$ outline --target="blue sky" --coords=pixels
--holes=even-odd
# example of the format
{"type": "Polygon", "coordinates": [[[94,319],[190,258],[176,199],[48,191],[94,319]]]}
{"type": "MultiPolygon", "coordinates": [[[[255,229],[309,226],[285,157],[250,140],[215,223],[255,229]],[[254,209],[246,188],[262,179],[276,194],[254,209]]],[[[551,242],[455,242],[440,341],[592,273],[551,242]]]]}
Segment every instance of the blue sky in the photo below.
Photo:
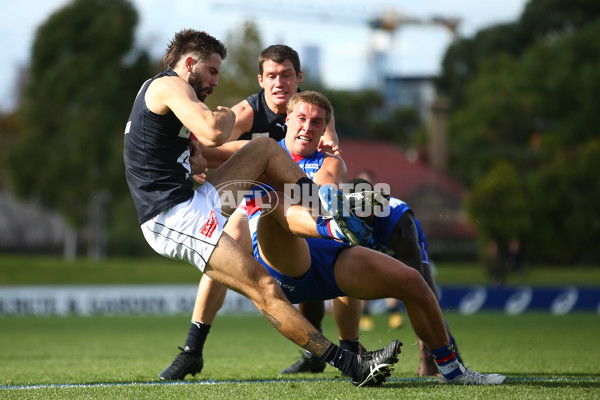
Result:
{"type": "MultiPolygon", "coordinates": [[[[173,33],[183,28],[203,29],[224,42],[227,34],[248,18],[256,21],[264,44],[285,43],[302,53],[305,46],[319,46],[321,50],[321,69],[323,82],[329,87],[351,89],[363,86],[368,72],[367,53],[375,42],[390,55],[388,68],[393,72],[408,75],[431,75],[439,73],[441,59],[452,38],[448,31],[440,26],[424,25],[405,25],[395,33],[391,41],[389,36],[372,34],[363,15],[380,15],[391,10],[404,16],[427,20],[435,16],[457,17],[461,19],[458,31],[459,35],[469,37],[480,29],[494,24],[512,22],[520,16],[528,0],[505,0],[501,2],[488,0],[404,0],[388,1],[370,0],[367,5],[359,0],[327,1],[306,0],[302,3],[291,3],[279,0],[230,1],[225,0],[132,0],[141,17],[136,34],[138,44],[148,48],[155,57],[160,58],[173,33]],[[317,12],[325,13],[329,18],[311,18],[317,12]],[[288,9],[283,4],[302,4],[288,9]]],[[[70,2],[66,0],[30,0],[25,3],[17,2],[3,2],[0,14],[0,93],[0,110],[7,111],[15,105],[14,91],[19,68],[27,64],[36,28],[47,19],[50,14],[70,2]]]]}

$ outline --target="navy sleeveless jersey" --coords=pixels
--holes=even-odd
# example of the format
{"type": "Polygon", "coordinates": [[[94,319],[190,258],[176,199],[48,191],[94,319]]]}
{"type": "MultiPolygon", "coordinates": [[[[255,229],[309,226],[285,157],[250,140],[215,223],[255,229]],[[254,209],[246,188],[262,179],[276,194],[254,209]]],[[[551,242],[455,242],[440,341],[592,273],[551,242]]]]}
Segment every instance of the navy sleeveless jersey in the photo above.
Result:
{"type": "Polygon", "coordinates": [[[268,106],[265,99],[264,88],[263,90],[246,98],[254,112],[253,124],[250,131],[243,134],[239,137],[239,140],[249,140],[257,136],[267,136],[278,141],[285,137],[286,129],[286,114],[275,114],[268,106]]]}
{"type": "Polygon", "coordinates": [[[152,112],[147,108],[145,101],[145,95],[149,85],[155,79],[165,76],[178,76],[171,68],[150,79],[143,84],[134,102],[130,116],[126,126],[124,138],[124,161],[127,181],[137,212],[139,223],[143,223],[167,209],[175,205],[187,200],[193,196],[193,183],[188,179],[190,173],[189,156],[190,132],[172,112],[165,115],[159,115],[152,112]]]}

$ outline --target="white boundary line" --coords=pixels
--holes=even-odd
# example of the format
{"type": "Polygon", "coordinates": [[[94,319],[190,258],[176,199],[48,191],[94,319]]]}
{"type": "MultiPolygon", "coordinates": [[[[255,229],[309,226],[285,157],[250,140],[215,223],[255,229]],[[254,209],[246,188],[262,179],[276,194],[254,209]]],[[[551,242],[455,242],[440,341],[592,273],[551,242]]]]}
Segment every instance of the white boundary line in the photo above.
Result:
{"type": "MultiPolygon", "coordinates": [[[[22,385],[0,386],[0,390],[15,390],[19,389],[23,390],[57,388],[86,388],[107,387],[130,386],[170,386],[193,385],[245,384],[268,383],[288,383],[292,382],[297,383],[326,382],[342,382],[347,381],[342,379],[280,379],[248,380],[218,380],[196,381],[192,380],[175,382],[171,381],[139,382],[110,382],[71,384],[52,384],[22,385]]],[[[600,383],[600,377],[559,377],[555,378],[549,377],[507,377],[506,384],[527,382],[534,383],[600,383]]],[[[436,378],[421,377],[417,378],[391,378],[386,382],[437,382],[436,378]]]]}

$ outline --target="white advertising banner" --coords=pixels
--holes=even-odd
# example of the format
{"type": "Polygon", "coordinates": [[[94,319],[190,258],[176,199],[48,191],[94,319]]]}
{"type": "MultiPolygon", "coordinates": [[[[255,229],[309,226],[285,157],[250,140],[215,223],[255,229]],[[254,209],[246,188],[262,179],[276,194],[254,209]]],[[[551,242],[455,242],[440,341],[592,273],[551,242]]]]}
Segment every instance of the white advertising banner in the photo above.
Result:
{"type": "MultiPolygon", "coordinates": [[[[195,299],[198,285],[160,285],[63,285],[41,286],[37,285],[25,286],[0,286],[0,316],[17,315],[85,315],[168,314],[191,314],[195,299]]],[[[246,298],[233,291],[229,291],[220,313],[258,313],[253,303],[246,298]]]]}

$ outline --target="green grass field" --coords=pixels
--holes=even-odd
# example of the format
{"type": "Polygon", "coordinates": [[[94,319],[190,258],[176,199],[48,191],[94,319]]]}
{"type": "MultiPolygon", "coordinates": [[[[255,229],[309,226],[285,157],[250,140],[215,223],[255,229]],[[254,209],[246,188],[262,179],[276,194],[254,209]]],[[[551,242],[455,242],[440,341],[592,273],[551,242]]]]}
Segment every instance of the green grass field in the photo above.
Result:
{"type": "MultiPolygon", "coordinates": [[[[167,259],[158,255],[142,258],[112,258],[101,261],[92,261],[80,258],[69,263],[57,257],[20,256],[0,255],[0,285],[45,284],[125,284],[184,283],[197,282],[201,276],[197,269],[188,264],[167,259]]],[[[506,285],[520,285],[524,284],[549,285],[600,286],[600,266],[568,266],[552,267],[533,265],[528,265],[524,273],[507,275],[506,285]]],[[[484,266],[478,263],[451,263],[437,262],[437,281],[441,285],[449,285],[490,284],[484,266]]]]}
{"type": "MultiPolygon", "coordinates": [[[[384,315],[375,315],[377,330],[361,334],[361,342],[369,349],[381,348],[397,337],[404,342],[401,359],[385,388],[356,388],[330,366],[321,374],[305,374],[291,377],[278,375],[278,371],[295,361],[301,354],[301,349],[284,339],[261,316],[219,316],[211,331],[205,350],[205,367],[201,374],[180,383],[162,383],[156,376],[174,358],[185,339],[189,325],[189,316],[63,317],[0,317],[0,399],[241,399],[536,399],[600,399],[600,316],[595,313],[574,313],[556,317],[547,313],[529,313],[513,316],[497,313],[480,313],[468,316],[448,312],[447,317],[467,365],[480,372],[499,372],[508,376],[507,383],[497,387],[460,387],[440,385],[432,379],[417,378],[418,351],[415,337],[408,321],[401,330],[388,331],[384,315]]],[[[97,262],[79,260],[69,263],[51,258],[0,256],[0,285],[85,283],[196,283],[200,275],[193,267],[158,257],[146,259],[121,259],[97,262]]],[[[526,274],[509,276],[508,284],[600,286],[600,268],[550,268],[531,268],[526,274]]],[[[438,284],[488,284],[483,268],[475,264],[438,264],[438,284]]],[[[337,334],[332,318],[328,315],[324,322],[324,333],[333,340],[337,334]]]]}
{"type": "MultiPolygon", "coordinates": [[[[183,345],[189,322],[188,316],[166,317],[34,317],[4,318],[0,320],[0,399],[132,399],[155,398],[183,399],[194,398],[223,399],[386,399],[392,398],[423,399],[600,399],[600,346],[598,342],[600,318],[594,313],[572,314],[562,316],[534,313],[512,316],[496,313],[483,313],[467,316],[451,313],[446,316],[453,329],[466,363],[479,372],[499,372],[508,376],[507,384],[495,387],[458,387],[441,385],[431,379],[415,377],[419,353],[409,324],[398,330],[388,331],[384,315],[375,316],[377,327],[375,331],[361,334],[361,342],[369,349],[380,348],[396,337],[405,342],[401,358],[389,382],[382,388],[355,388],[333,368],[327,367],[323,374],[304,374],[290,378],[278,375],[278,371],[300,357],[300,349],[283,338],[260,316],[220,316],[213,327],[205,348],[205,367],[202,373],[179,384],[161,384],[156,375],[177,355],[176,345],[183,345]]],[[[332,318],[327,316],[323,332],[330,338],[337,337],[332,318]]]]}

